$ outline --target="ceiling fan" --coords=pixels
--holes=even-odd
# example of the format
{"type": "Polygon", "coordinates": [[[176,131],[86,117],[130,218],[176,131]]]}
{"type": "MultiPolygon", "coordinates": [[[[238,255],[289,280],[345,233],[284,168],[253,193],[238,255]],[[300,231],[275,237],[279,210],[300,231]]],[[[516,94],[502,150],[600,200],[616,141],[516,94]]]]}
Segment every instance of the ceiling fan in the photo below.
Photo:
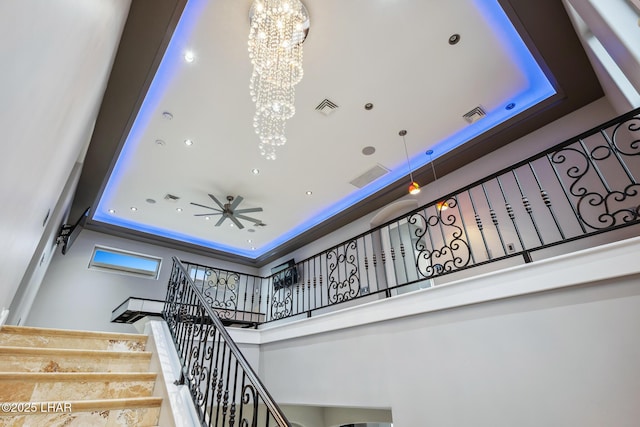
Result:
{"type": "Polygon", "coordinates": [[[227,203],[223,204],[214,196],[210,194],[207,195],[219,206],[220,209],[191,202],[191,204],[197,206],[213,210],[213,212],[201,214],[196,214],[193,216],[205,216],[222,215],[215,225],[215,226],[219,226],[228,218],[240,229],[245,228],[239,220],[240,219],[253,222],[255,226],[266,226],[261,220],[245,215],[246,213],[259,212],[263,211],[262,207],[242,209],[236,209],[240,203],[244,200],[242,196],[232,197],[234,196],[226,196],[227,203]]]}

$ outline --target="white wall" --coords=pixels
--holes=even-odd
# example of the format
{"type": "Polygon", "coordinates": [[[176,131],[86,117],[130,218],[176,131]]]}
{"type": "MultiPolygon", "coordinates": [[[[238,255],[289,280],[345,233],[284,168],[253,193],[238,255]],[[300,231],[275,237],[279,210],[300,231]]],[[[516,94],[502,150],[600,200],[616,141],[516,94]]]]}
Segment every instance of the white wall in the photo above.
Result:
{"type": "Polygon", "coordinates": [[[81,171],[82,163],[76,163],[62,192],[61,196],[51,214],[40,241],[11,303],[7,323],[17,325],[21,324],[28,314],[52,259],[56,251],[57,239],[60,229],[60,225],[74,220],[67,221],[68,213],[81,171]]]}
{"type": "Polygon", "coordinates": [[[22,0],[0,2],[0,64],[0,128],[2,132],[2,157],[0,161],[0,192],[3,202],[3,208],[0,214],[0,234],[3,244],[3,255],[0,259],[0,309],[8,307],[43,234],[47,212],[53,211],[75,163],[82,154],[91,134],[130,4],[130,0],[63,0],[55,1],[22,0]]]}
{"type": "Polygon", "coordinates": [[[58,250],[55,254],[24,325],[33,326],[103,331],[136,332],[132,325],[110,323],[111,311],[130,296],[161,300],[165,298],[172,262],[171,257],[175,256],[184,260],[255,275],[255,269],[154,245],[138,242],[84,229],[65,256],[58,250]],[[157,280],[89,269],[88,265],[95,245],[105,246],[162,258],[161,271],[157,280]]]}
{"type": "Polygon", "coordinates": [[[441,427],[497,427],[636,426],[640,415],[640,361],[640,268],[632,260],[639,249],[640,241],[635,239],[608,245],[607,253],[599,248],[536,263],[434,289],[328,315],[322,324],[334,325],[333,319],[349,319],[354,324],[323,332],[312,328],[321,321],[313,319],[261,331],[260,375],[276,401],[286,404],[392,408],[394,427],[436,426],[441,427]],[[371,324],[368,311],[378,310],[381,319],[394,313],[384,311],[391,305],[395,306],[395,319],[371,324]],[[490,295],[498,289],[508,293],[512,288],[518,296],[490,295]],[[402,316],[400,300],[407,304],[406,318],[402,316]],[[540,286],[537,292],[527,286],[540,286]],[[416,314],[422,304],[422,314],[416,314]]]}
{"type": "MultiPolygon", "coordinates": [[[[388,422],[391,422],[391,411],[383,409],[353,408],[341,407],[301,406],[289,405],[280,405],[280,407],[290,422],[303,427],[338,427],[347,424],[352,424],[363,423],[369,421],[366,427],[382,427],[389,426],[388,422]],[[383,424],[379,424],[375,421],[387,422],[383,424]]],[[[364,423],[360,425],[364,427],[364,423]]]]}
{"type": "Polygon", "coordinates": [[[604,91],[606,95],[618,113],[622,114],[632,109],[640,106],[640,45],[637,41],[640,37],[640,14],[628,0],[563,0],[564,5],[604,91]]]}

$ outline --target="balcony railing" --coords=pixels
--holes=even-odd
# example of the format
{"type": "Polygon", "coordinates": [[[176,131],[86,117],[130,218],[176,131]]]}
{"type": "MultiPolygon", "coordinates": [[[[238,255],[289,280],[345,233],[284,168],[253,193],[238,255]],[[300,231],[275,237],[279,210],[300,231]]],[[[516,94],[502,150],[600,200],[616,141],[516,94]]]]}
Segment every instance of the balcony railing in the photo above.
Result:
{"type": "Polygon", "coordinates": [[[290,427],[290,424],[229,335],[219,318],[217,311],[211,307],[213,301],[209,295],[194,283],[190,275],[181,263],[175,259],[168,287],[163,316],[167,323],[175,344],[178,355],[182,363],[182,383],[188,386],[202,426],[236,426],[267,427],[271,426],[290,427]]]}
{"type": "Polygon", "coordinates": [[[498,261],[518,258],[523,262],[531,262],[533,252],[640,223],[640,113],[638,109],[575,137],[519,163],[460,189],[398,218],[302,261],[287,269],[269,277],[263,278],[190,264],[189,272],[208,299],[210,307],[230,318],[241,318],[262,323],[300,315],[355,299],[390,296],[405,289],[432,286],[436,278],[498,261]]]}

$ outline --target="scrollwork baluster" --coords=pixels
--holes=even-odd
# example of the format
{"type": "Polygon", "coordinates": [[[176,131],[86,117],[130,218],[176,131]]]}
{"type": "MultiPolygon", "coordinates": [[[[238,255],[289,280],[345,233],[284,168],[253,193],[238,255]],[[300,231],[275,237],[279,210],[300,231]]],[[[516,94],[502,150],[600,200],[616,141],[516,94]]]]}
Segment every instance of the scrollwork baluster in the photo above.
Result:
{"type": "Polygon", "coordinates": [[[361,288],[358,272],[357,261],[357,242],[353,239],[342,246],[343,251],[339,253],[337,248],[333,251],[328,252],[327,256],[328,260],[334,260],[329,264],[328,291],[328,299],[329,303],[336,303],[349,300],[358,296],[361,288]],[[340,272],[341,267],[344,272],[344,277],[341,277],[340,272]]]}
{"type": "Polygon", "coordinates": [[[577,140],[577,146],[562,148],[551,155],[551,159],[555,173],[559,174],[556,165],[562,165],[567,163],[570,155],[582,161],[576,166],[567,167],[566,172],[567,179],[571,180],[569,187],[569,193],[577,199],[575,210],[580,221],[593,229],[598,230],[616,226],[620,223],[627,223],[637,219],[637,208],[630,209],[626,206],[618,207],[628,199],[636,197],[640,192],[640,186],[636,183],[631,175],[627,175],[630,179],[631,184],[620,186],[619,180],[614,181],[617,188],[613,188],[598,163],[610,158],[613,152],[621,170],[627,170],[616,144],[608,139],[605,133],[601,132],[605,137],[605,144],[597,146],[589,151],[583,139],[577,140]],[[602,189],[597,189],[594,182],[600,182],[602,189]]]}

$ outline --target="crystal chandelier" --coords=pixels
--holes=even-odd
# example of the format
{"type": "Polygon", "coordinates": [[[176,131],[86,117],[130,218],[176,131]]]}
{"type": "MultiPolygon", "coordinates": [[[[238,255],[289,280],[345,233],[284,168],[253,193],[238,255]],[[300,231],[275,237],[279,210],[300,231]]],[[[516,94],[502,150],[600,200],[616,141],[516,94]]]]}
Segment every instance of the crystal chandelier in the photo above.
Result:
{"type": "Polygon", "coordinates": [[[251,25],[248,44],[249,55],[253,68],[250,84],[250,95],[256,107],[253,123],[253,127],[260,140],[259,147],[261,154],[268,159],[276,159],[276,147],[286,144],[285,127],[286,121],[295,114],[294,98],[295,94],[295,85],[300,82],[303,76],[302,60],[303,52],[302,45],[309,30],[309,18],[305,6],[298,0],[255,0],[250,11],[251,25]]]}

